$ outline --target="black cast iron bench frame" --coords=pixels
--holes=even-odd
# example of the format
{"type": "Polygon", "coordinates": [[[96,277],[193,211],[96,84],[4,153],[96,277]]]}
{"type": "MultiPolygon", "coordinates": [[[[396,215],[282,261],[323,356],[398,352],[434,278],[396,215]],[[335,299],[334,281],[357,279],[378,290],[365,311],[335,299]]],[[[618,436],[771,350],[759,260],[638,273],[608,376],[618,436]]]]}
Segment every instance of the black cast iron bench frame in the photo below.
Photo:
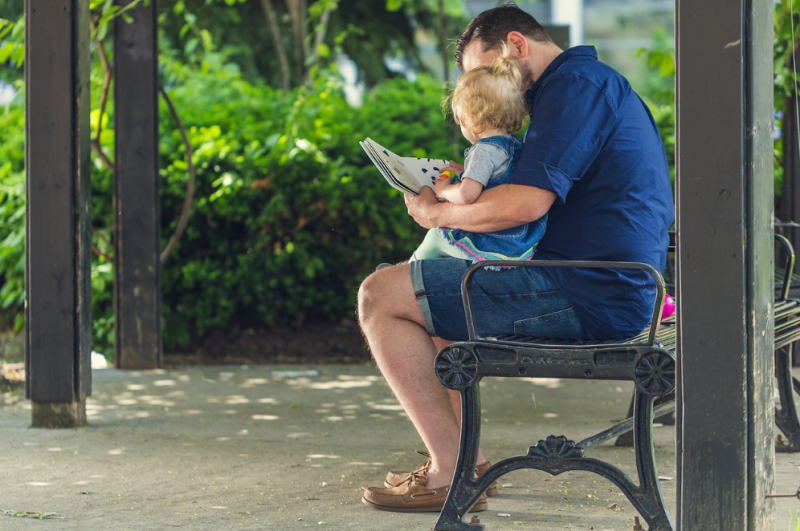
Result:
{"type": "MultiPolygon", "coordinates": [[[[653,419],[674,410],[674,401],[668,401],[654,408],[654,400],[667,398],[675,389],[674,321],[660,322],[666,286],[659,272],[647,264],[627,262],[567,261],[531,261],[522,262],[486,261],[471,266],[463,276],[461,289],[470,340],[450,344],[439,352],[435,360],[435,372],[442,384],[461,393],[462,418],[460,449],[452,486],[434,529],[438,531],[482,531],[484,526],[464,522],[463,518],[485,490],[502,476],[517,469],[532,468],[556,475],[569,471],[586,471],[595,473],[616,484],[648,524],[649,531],[674,531],[659,486],[653,449],[652,432],[653,419]],[[483,267],[520,267],[605,268],[644,270],[653,278],[657,291],[651,326],[637,337],[623,341],[600,342],[551,340],[516,335],[477,337],[469,286],[476,272],[483,267]],[[577,442],[562,436],[549,436],[530,447],[525,455],[512,457],[498,461],[477,479],[474,475],[480,438],[481,413],[479,383],[485,376],[502,377],[542,377],[572,379],[632,381],[635,385],[632,417],[597,434],[577,442]],[[638,485],[615,465],[585,455],[585,450],[632,430],[638,485]]],[[[781,389],[781,407],[776,413],[777,424],[792,441],[800,441],[800,429],[791,389],[800,393],[800,382],[791,378],[791,343],[800,339],[800,301],[788,299],[791,275],[787,274],[775,307],[776,371],[781,389]]],[[[790,273],[795,262],[792,251],[783,272],[790,273]]],[[[791,250],[788,240],[777,234],[777,239],[791,250]]]]}
{"type": "MultiPolygon", "coordinates": [[[[793,247],[787,238],[780,234],[775,234],[775,240],[781,245],[784,257],[783,268],[777,268],[775,272],[775,284],[781,286],[776,295],[774,306],[774,339],[775,371],[780,407],[776,407],[775,414],[776,424],[786,438],[786,442],[776,442],[776,451],[782,453],[800,453],[800,417],[793,395],[793,391],[800,394],[800,381],[792,376],[791,369],[794,343],[800,340],[800,301],[790,298],[793,280],[797,278],[793,273],[796,259],[793,247]]],[[[664,348],[674,352],[676,339],[675,316],[663,321],[658,336],[658,340],[664,348]]],[[[627,432],[619,436],[615,445],[629,447],[634,445],[631,432],[627,432]]],[[[655,422],[674,423],[674,419],[669,409],[663,417],[655,417],[655,422]]],[[[656,400],[655,405],[672,404],[674,410],[674,396],[669,395],[656,400]]],[[[789,223],[776,223],[776,227],[800,226],[793,222],[789,223]]],[[[671,232],[670,253],[675,251],[674,233],[671,232]]],[[[633,397],[626,417],[633,417],[633,397]]]]}

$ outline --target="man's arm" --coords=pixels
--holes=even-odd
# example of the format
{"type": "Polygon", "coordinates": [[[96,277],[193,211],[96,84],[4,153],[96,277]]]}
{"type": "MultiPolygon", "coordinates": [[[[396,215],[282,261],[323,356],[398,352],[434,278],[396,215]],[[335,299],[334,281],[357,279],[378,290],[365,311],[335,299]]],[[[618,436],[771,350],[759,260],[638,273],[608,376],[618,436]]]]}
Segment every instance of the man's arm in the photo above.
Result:
{"type": "Polygon", "coordinates": [[[409,214],[424,228],[445,227],[456,228],[472,232],[491,232],[514,227],[539,219],[550,209],[556,198],[556,194],[547,190],[527,185],[500,185],[484,191],[474,203],[467,205],[458,205],[438,202],[433,191],[424,187],[418,196],[405,195],[405,200],[409,214]]]}

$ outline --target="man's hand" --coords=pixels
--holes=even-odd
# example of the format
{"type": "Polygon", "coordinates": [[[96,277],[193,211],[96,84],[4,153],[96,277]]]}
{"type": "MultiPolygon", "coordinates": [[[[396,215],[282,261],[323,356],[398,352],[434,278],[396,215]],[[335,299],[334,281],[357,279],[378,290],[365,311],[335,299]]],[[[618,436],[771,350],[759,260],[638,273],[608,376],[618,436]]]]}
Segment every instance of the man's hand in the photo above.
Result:
{"type": "Polygon", "coordinates": [[[413,196],[408,194],[404,194],[405,202],[409,215],[422,227],[428,229],[437,227],[436,216],[437,210],[439,203],[433,191],[427,186],[423,186],[418,196],[413,196]]]}
{"type": "MultiPolygon", "coordinates": [[[[426,228],[441,227],[455,228],[467,231],[483,233],[512,228],[539,219],[550,209],[556,198],[556,194],[550,191],[532,186],[504,184],[480,192],[476,200],[470,204],[457,204],[448,196],[448,202],[438,203],[432,191],[423,189],[417,197],[406,196],[406,203],[408,211],[418,224],[426,228]]],[[[459,186],[450,186],[451,190],[465,187],[463,183],[459,186]]],[[[477,181],[473,181],[479,188],[483,188],[477,181]]],[[[467,183],[472,180],[467,177],[463,181],[467,183]]]]}

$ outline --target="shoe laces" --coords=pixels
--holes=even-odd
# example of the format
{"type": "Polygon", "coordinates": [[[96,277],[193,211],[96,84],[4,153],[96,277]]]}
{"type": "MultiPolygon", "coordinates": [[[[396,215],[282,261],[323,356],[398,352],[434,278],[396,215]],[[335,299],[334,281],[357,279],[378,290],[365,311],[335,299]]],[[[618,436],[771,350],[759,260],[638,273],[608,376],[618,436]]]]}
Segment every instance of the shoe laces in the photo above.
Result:
{"type": "Polygon", "coordinates": [[[430,468],[432,463],[429,453],[417,450],[417,453],[427,458],[428,459],[412,471],[409,474],[406,478],[400,485],[426,485],[428,480],[427,475],[426,475],[430,468]]]}

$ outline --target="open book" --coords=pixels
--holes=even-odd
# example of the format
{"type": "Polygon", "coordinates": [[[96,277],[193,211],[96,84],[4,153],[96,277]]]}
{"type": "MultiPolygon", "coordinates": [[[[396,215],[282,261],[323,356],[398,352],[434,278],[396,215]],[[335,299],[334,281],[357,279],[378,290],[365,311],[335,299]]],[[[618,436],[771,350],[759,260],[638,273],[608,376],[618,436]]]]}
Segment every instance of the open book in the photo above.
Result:
{"type": "Polygon", "coordinates": [[[448,161],[443,159],[400,157],[371,139],[367,139],[359,143],[390,185],[399,191],[413,195],[417,195],[424,185],[434,188],[434,183],[439,177],[441,168],[448,166],[448,161]]]}

